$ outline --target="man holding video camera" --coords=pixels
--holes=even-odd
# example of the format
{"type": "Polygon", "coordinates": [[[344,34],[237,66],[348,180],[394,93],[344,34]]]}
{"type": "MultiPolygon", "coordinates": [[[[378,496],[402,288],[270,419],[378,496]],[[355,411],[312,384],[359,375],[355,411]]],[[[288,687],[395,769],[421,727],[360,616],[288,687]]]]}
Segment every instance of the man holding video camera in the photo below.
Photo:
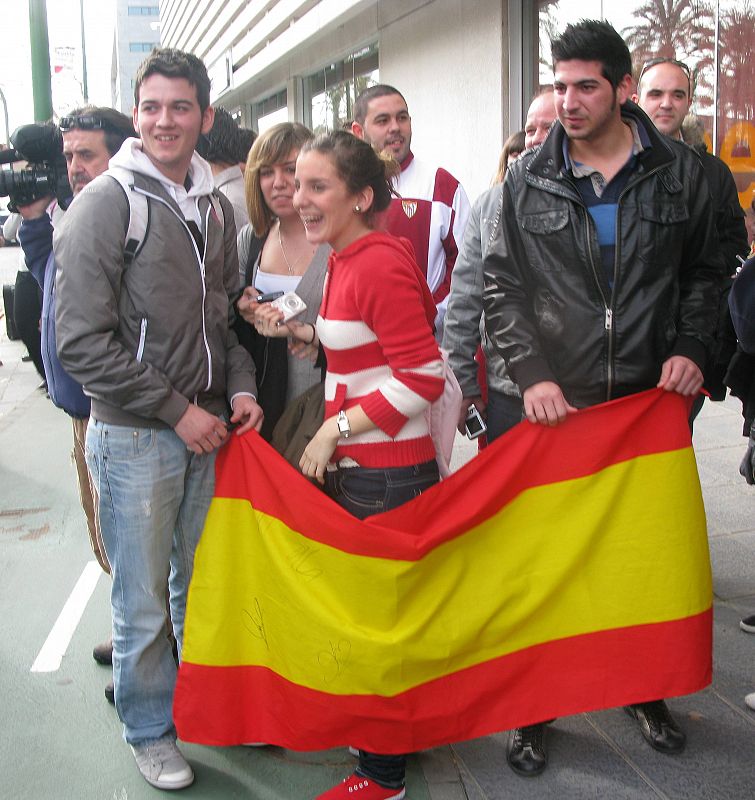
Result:
{"type": "MultiPolygon", "coordinates": [[[[55,263],[52,249],[53,223],[49,213],[54,199],[50,194],[25,205],[18,205],[23,220],[18,233],[28,268],[43,290],[41,354],[49,395],[54,404],[71,416],[73,431],[73,456],[76,467],[81,503],[86,517],[91,546],[97,560],[104,571],[109,574],[110,570],[95,511],[96,501],[85,460],[84,445],[90,409],[90,401],[79,384],[63,369],[57,357],[55,327],[55,263]]],[[[128,116],[109,108],[85,107],[74,111],[59,121],[69,181],[74,197],[92,180],[107,169],[109,160],[125,140],[135,134],[128,116]]],[[[98,663],[112,664],[112,639],[94,647],[93,656],[98,663]]],[[[113,684],[111,680],[104,691],[107,699],[113,703],[113,684]]]]}

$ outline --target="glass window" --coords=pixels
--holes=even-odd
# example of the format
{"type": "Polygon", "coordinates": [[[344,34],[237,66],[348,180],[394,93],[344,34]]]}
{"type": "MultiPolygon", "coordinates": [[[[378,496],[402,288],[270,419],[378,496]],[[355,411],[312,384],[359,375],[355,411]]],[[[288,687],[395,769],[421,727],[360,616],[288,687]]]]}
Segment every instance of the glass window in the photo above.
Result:
{"type": "Polygon", "coordinates": [[[152,52],[150,51],[159,44],[150,42],[129,42],[129,48],[130,52],[152,52]]]}
{"type": "Polygon", "coordinates": [[[310,115],[305,121],[315,134],[340,128],[351,122],[355,98],[366,88],[377,83],[379,79],[378,68],[378,47],[376,43],[363,48],[340,61],[332,63],[306,78],[304,84],[306,113],[310,115]]]}
{"type": "Polygon", "coordinates": [[[155,6],[128,6],[128,16],[159,16],[159,7],[155,6]]]}
{"type": "Polygon", "coordinates": [[[279,123],[288,121],[287,91],[284,89],[252,105],[252,128],[260,134],[272,126],[279,123]]]}
{"type": "Polygon", "coordinates": [[[710,5],[694,0],[668,0],[653,3],[634,0],[622,3],[599,0],[536,0],[538,13],[538,29],[539,45],[537,49],[539,82],[542,87],[552,82],[550,42],[567,24],[586,18],[605,18],[623,37],[631,50],[636,78],[644,65],[650,58],[661,56],[682,60],[691,70],[694,84],[692,111],[703,125],[707,147],[726,162],[734,175],[742,207],[749,208],[755,196],[755,61],[751,55],[755,46],[755,7],[750,0],[722,0],[710,5]]]}

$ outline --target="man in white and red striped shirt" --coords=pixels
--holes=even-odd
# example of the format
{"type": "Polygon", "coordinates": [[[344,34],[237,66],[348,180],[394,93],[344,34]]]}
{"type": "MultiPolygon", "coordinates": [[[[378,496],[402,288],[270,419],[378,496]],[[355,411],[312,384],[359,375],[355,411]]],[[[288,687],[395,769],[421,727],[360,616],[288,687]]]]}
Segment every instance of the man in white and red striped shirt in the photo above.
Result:
{"type": "Polygon", "coordinates": [[[394,235],[406,237],[412,244],[417,262],[425,275],[437,307],[436,334],[440,339],[450,289],[451,275],[469,216],[470,204],[462,185],[446,169],[418,160],[411,151],[412,126],[406,100],[398,90],[391,86],[379,84],[363,91],[356,100],[352,133],[370,143],[378,151],[388,151],[402,167],[394,186],[399,197],[394,198],[387,215],[387,230],[394,235]]]}

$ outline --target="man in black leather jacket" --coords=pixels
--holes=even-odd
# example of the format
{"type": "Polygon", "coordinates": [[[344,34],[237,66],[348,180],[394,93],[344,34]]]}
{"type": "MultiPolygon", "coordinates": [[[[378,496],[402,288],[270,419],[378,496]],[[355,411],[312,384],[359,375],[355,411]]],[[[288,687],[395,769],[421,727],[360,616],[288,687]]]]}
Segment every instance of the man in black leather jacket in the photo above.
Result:
{"type": "MultiPolygon", "coordinates": [[[[713,400],[723,400],[727,394],[723,379],[729,363],[736,350],[736,340],[728,314],[727,299],[733,277],[740,265],[737,257],[746,257],[749,249],[744,212],[741,206],[734,177],[726,163],[708,150],[703,137],[702,126],[694,115],[690,115],[693,86],[691,72],[685,63],[668,57],[655,57],[646,62],[641,71],[636,94],[632,98],[650,117],[660,132],[693,148],[700,158],[711,192],[713,210],[723,269],[722,295],[719,301],[719,314],[715,345],[705,372],[705,387],[713,400]]],[[[702,407],[703,395],[696,400],[696,411],[702,407]]]]}
{"type": "MultiPolygon", "coordinates": [[[[715,326],[721,274],[709,192],[699,158],[689,147],[660,135],[646,115],[631,100],[631,56],[620,35],[606,22],[585,21],[569,26],[552,44],[557,121],[541,147],[524,155],[510,167],[504,186],[500,229],[494,234],[484,262],[484,309],[488,336],[505,361],[522,394],[526,417],[533,423],[556,425],[577,409],[658,386],[690,397],[698,393],[715,326]]],[[[647,742],[663,753],[682,751],[686,738],[661,700],[629,707],[647,742]]],[[[537,775],[547,764],[542,723],[510,732],[508,762],[519,775],[537,775]]]]}

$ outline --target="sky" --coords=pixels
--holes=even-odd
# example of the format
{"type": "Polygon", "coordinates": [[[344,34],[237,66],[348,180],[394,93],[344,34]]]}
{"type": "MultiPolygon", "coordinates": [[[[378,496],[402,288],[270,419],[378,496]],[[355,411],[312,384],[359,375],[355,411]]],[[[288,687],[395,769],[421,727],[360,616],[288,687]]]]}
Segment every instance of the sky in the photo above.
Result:
{"type": "MultiPolygon", "coordinates": [[[[0,87],[7,100],[10,133],[20,126],[34,121],[31,72],[28,0],[0,0],[1,35],[0,40],[0,87]]],[[[53,70],[56,65],[63,68],[52,77],[52,97],[55,113],[61,114],[80,103],[82,98],[82,78],[80,0],[47,0],[48,32],[53,70]]],[[[110,77],[114,29],[115,9],[114,0],[83,0],[89,101],[99,105],[111,105],[110,77]]],[[[0,102],[0,141],[6,141],[5,123],[0,102]]]]}

